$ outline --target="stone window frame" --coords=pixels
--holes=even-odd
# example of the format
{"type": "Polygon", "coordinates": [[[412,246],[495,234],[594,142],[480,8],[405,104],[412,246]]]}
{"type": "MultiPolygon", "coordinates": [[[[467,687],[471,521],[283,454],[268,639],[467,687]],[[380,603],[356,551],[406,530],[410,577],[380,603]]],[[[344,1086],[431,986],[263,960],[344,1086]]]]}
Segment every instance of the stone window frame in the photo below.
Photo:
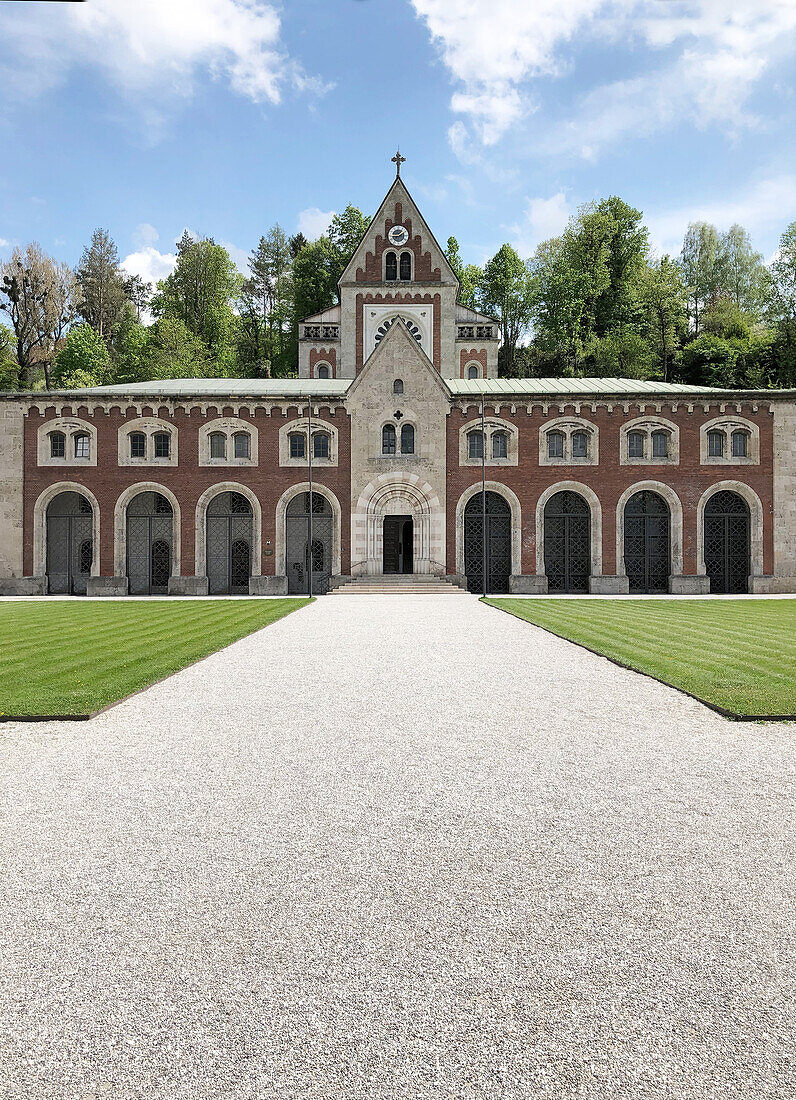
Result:
{"type": "Polygon", "coordinates": [[[322,378],[319,372],[324,367],[328,372],[325,378],[327,380],[335,378],[335,371],[330,361],[326,360],[319,360],[313,365],[312,372],[312,376],[317,379],[322,378]]]}
{"type": "Polygon", "coordinates": [[[404,246],[395,246],[390,242],[389,246],[384,250],[382,258],[382,281],[399,285],[408,283],[414,281],[415,265],[415,259],[414,252],[408,246],[408,240],[404,246]],[[396,279],[387,279],[386,265],[387,257],[392,252],[396,258],[396,279]],[[410,273],[409,278],[405,279],[401,277],[401,260],[404,255],[410,256],[410,273]]]}
{"type": "Polygon", "coordinates": [[[90,422],[79,417],[59,417],[52,420],[45,421],[39,426],[37,436],[37,466],[84,466],[95,467],[97,463],[97,454],[98,448],[96,427],[90,422]],[[65,437],[64,456],[51,456],[50,435],[54,432],[61,432],[65,437]],[[90,438],[88,457],[75,457],[74,436],[88,434],[90,438]]]}
{"type": "MultiPolygon", "coordinates": [[[[485,442],[485,463],[487,467],[518,466],[519,438],[519,430],[516,425],[495,414],[484,416],[485,442]],[[507,438],[507,458],[492,458],[491,436],[498,431],[506,432],[507,438]]],[[[481,432],[481,415],[464,423],[459,430],[459,466],[482,466],[482,458],[469,458],[469,449],[468,436],[472,431],[481,432]]]]}
{"type": "MultiPolygon", "coordinates": [[[[279,463],[280,467],[307,467],[309,442],[307,428],[307,416],[300,418],[294,418],[280,428],[278,441],[279,463]],[[293,434],[303,435],[305,442],[305,455],[300,458],[291,458],[289,436],[293,434]]],[[[312,457],[312,467],[336,467],[338,463],[338,431],[337,427],[325,420],[313,416],[312,423],[312,429],[313,437],[317,432],[322,431],[329,436],[329,457],[325,459],[312,457]]]]}
{"type": "Polygon", "coordinates": [[[700,465],[760,465],[760,448],[759,425],[736,414],[723,414],[702,424],[700,428],[700,465]],[[708,433],[714,430],[723,431],[725,438],[724,454],[712,457],[708,452],[708,433]],[[746,432],[748,439],[746,456],[733,456],[732,451],[732,433],[739,430],[746,432]]]}
{"type": "Polygon", "coordinates": [[[599,464],[599,430],[596,424],[582,417],[574,416],[561,416],[545,423],[539,429],[539,466],[595,466],[599,464]],[[582,457],[572,457],[572,435],[583,431],[588,437],[588,454],[582,457]],[[552,432],[558,432],[564,436],[563,453],[562,457],[549,457],[547,435],[552,432]]]}
{"type": "Polygon", "coordinates": [[[619,455],[619,465],[675,466],[680,464],[680,427],[673,421],[659,415],[644,415],[625,422],[620,426],[619,455]],[[668,456],[652,456],[653,447],[652,434],[660,430],[668,432],[668,456]],[[628,435],[636,431],[644,437],[643,456],[630,457],[628,453],[628,435]]]}
{"type": "Polygon", "coordinates": [[[202,424],[199,429],[198,441],[199,453],[198,466],[203,467],[231,467],[238,466],[253,467],[258,465],[259,440],[257,427],[251,422],[238,417],[217,417],[202,424]],[[247,432],[250,436],[250,457],[235,457],[234,435],[240,432],[247,432]],[[226,436],[226,456],[211,458],[210,447],[210,436],[215,433],[220,433],[226,436]]]}
{"type": "Polygon", "coordinates": [[[484,369],[482,364],[477,360],[469,360],[464,364],[463,379],[472,380],[480,379],[484,377],[484,369]],[[477,373],[471,378],[470,372],[474,367],[477,373]]]}
{"type": "Polygon", "coordinates": [[[161,418],[149,416],[125,420],[120,426],[117,433],[118,457],[118,465],[127,467],[134,466],[165,466],[169,467],[178,465],[178,433],[175,424],[161,418]],[[164,432],[170,436],[170,454],[165,457],[155,457],[155,447],[154,436],[164,432]],[[145,455],[141,457],[131,457],[130,436],[137,433],[146,435],[145,455]]]}

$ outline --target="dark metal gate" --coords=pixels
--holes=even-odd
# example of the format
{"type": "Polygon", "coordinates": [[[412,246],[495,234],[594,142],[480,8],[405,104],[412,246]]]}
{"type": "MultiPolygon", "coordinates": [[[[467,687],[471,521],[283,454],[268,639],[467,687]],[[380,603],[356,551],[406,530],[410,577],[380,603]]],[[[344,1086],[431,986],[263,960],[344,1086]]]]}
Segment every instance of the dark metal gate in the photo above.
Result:
{"type": "Polygon", "coordinates": [[[206,551],[207,571],[210,594],[248,594],[251,571],[251,551],[253,536],[253,518],[251,504],[245,496],[236,492],[224,492],[213,498],[208,507],[206,518],[206,551]]]}
{"type": "Polygon", "coordinates": [[[328,590],[332,566],[333,516],[330,502],[320,493],[312,492],[312,514],[310,518],[310,492],[304,492],[293,498],[288,505],[286,516],[286,568],[289,594],[303,594],[309,592],[309,572],[311,563],[313,594],[325,594],[328,590]],[[310,519],[311,517],[312,541],[310,554],[310,519]]]}
{"type": "Polygon", "coordinates": [[[167,594],[171,569],[173,526],[173,512],[169,501],[159,493],[149,491],[138,494],[127,507],[127,572],[130,594],[167,594]]]}
{"type": "Polygon", "coordinates": [[[481,594],[484,590],[484,571],[486,571],[486,591],[491,594],[505,593],[509,591],[509,581],[511,574],[511,511],[508,502],[498,493],[486,491],[486,539],[484,539],[484,522],[482,494],[478,493],[467,502],[464,513],[464,557],[468,591],[481,594]],[[486,552],[486,562],[484,562],[484,548],[486,552]]]}
{"type": "Polygon", "coordinates": [[[704,558],[711,593],[744,593],[748,591],[748,581],[750,569],[750,513],[746,501],[737,493],[726,490],[714,494],[706,504],[704,514],[704,558]]]}
{"type": "Polygon", "coordinates": [[[556,493],[546,503],[544,511],[544,565],[550,592],[588,593],[591,568],[591,518],[589,504],[578,494],[569,490],[556,493]]]}
{"type": "Polygon", "coordinates": [[[624,563],[631,593],[667,592],[670,572],[670,515],[667,503],[659,494],[648,490],[635,493],[627,502],[624,511],[624,563]]]}
{"type": "Polygon", "coordinates": [[[69,491],[58,494],[48,505],[46,514],[47,536],[47,562],[48,592],[55,594],[69,594],[82,595],[86,593],[88,576],[90,576],[93,556],[93,515],[91,503],[79,493],[69,491]]]}

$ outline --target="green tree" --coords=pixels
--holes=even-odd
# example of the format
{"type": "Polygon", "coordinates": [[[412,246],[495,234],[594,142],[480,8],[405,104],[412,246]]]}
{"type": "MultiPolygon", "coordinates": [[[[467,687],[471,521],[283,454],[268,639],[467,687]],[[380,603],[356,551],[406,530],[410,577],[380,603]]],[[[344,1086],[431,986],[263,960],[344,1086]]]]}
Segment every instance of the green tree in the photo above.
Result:
{"type": "Polygon", "coordinates": [[[55,387],[64,389],[105,384],[110,380],[110,358],[107,346],[99,332],[91,324],[85,323],[73,327],[69,332],[63,345],[58,352],[52,374],[52,382],[55,387]]]}
{"type": "Polygon", "coordinates": [[[124,278],[123,287],[126,298],[135,310],[136,319],[140,322],[142,313],[148,306],[151,300],[153,292],[152,284],[147,282],[140,275],[132,275],[124,278]]]}
{"type": "Polygon", "coordinates": [[[796,386],[796,220],[787,227],[781,238],[776,256],[770,267],[770,281],[766,315],[774,327],[773,359],[776,365],[772,373],[775,385],[790,387],[796,386]]]}
{"type": "Polygon", "coordinates": [[[107,343],[110,339],[114,329],[120,319],[126,299],[124,278],[119,268],[119,261],[116,246],[106,230],[99,228],[93,232],[90,245],[84,249],[75,274],[81,287],[82,297],[80,315],[107,343]]]}
{"type": "Polygon", "coordinates": [[[718,263],[719,251],[719,234],[714,226],[704,222],[690,223],[687,229],[680,258],[680,267],[687,294],[689,317],[693,334],[698,337],[701,331],[702,312],[712,301],[719,287],[720,268],[718,263]]]}
{"type": "Polygon", "coordinates": [[[636,379],[646,379],[658,376],[658,366],[654,349],[640,333],[628,328],[623,330],[615,329],[602,337],[594,336],[584,350],[584,361],[587,375],[598,377],[616,377],[636,379]]]}
{"type": "Polygon", "coordinates": [[[347,265],[367,230],[371,220],[352,204],[348,204],[343,212],[333,216],[328,229],[328,236],[333,247],[337,250],[339,258],[340,272],[338,279],[347,265]]]}
{"type": "Polygon", "coordinates": [[[181,318],[166,314],[148,329],[142,357],[144,368],[145,380],[155,380],[175,378],[215,376],[218,363],[210,356],[204,341],[192,332],[181,318]]]}
{"type": "Polygon", "coordinates": [[[737,310],[755,319],[759,317],[767,295],[769,274],[764,264],[762,255],[753,249],[750,236],[744,228],[736,223],[720,238],[716,257],[717,281],[720,292],[732,302],[737,310]]]}
{"type": "Polygon", "coordinates": [[[339,267],[340,255],[328,236],[322,235],[318,240],[303,247],[294,258],[293,265],[294,299],[294,316],[296,322],[330,307],[337,301],[337,281],[339,277],[339,267]]]}
{"type": "Polygon", "coordinates": [[[280,226],[276,225],[263,237],[249,259],[250,276],[243,284],[240,297],[238,339],[239,359],[244,373],[262,376],[270,374],[285,375],[293,369],[291,330],[292,298],[292,259],[288,240],[280,226]]]}
{"type": "Polygon", "coordinates": [[[499,321],[503,338],[503,371],[511,377],[515,367],[515,354],[519,341],[527,331],[531,321],[534,296],[534,283],[529,269],[510,244],[504,244],[485,266],[479,289],[479,302],[483,311],[499,321]]]}
{"type": "Polygon", "coordinates": [[[15,355],[16,339],[12,330],[4,325],[0,324],[0,391],[17,389],[19,377],[19,365],[15,355]]]}
{"type": "Polygon", "coordinates": [[[663,256],[658,262],[644,263],[636,274],[635,293],[642,311],[644,334],[655,355],[660,376],[665,382],[670,380],[678,351],[687,333],[687,314],[686,291],[678,266],[667,256],[663,256]]]}
{"type": "Polygon", "coordinates": [[[581,223],[585,226],[592,213],[600,218],[597,224],[605,227],[604,250],[600,248],[608,273],[608,283],[597,297],[594,308],[594,326],[596,334],[602,337],[616,329],[635,324],[637,320],[637,299],[634,293],[638,274],[644,264],[648,249],[648,231],[642,222],[642,213],[615,195],[601,201],[581,214],[581,223]]]}
{"type": "Polygon", "coordinates": [[[211,239],[194,240],[186,230],[177,245],[177,259],[175,270],[164,280],[158,283],[158,291],[151,301],[151,308],[156,317],[180,320],[188,332],[204,346],[214,363],[214,373],[222,376],[234,374],[236,323],[233,304],[238,298],[243,280],[226,250],[211,239]]]}
{"type": "Polygon", "coordinates": [[[148,380],[147,346],[151,331],[138,320],[134,309],[129,309],[123,316],[117,327],[114,337],[114,350],[112,372],[113,382],[126,383],[148,380]]]}
{"type": "Polygon", "coordinates": [[[476,265],[471,264],[464,266],[461,259],[458,242],[455,237],[448,237],[445,255],[459,281],[458,301],[463,305],[472,309],[477,309],[477,300],[478,288],[483,277],[483,270],[476,265]]]}

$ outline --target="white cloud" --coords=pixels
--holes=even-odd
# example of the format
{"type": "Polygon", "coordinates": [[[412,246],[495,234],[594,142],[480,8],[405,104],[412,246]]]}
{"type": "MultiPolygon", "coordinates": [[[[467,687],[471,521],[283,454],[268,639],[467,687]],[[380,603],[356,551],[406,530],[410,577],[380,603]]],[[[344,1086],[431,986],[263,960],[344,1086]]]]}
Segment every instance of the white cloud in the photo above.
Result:
{"type": "Polygon", "coordinates": [[[493,144],[535,108],[533,82],[560,75],[571,67],[574,49],[590,39],[635,50],[645,46],[640,76],[591,87],[576,106],[563,134],[549,133],[543,143],[553,149],[572,148],[587,156],[629,134],[654,132],[685,120],[700,126],[717,125],[733,128],[752,124],[747,101],[774,62],[796,51],[796,4],[791,0],[756,0],[743,6],[720,0],[693,0],[663,3],[658,0],[489,0],[411,0],[417,16],[423,19],[457,86],[451,98],[451,109],[464,117],[449,130],[450,145],[464,163],[473,163],[472,143],[493,144]]]}
{"type": "Polygon", "coordinates": [[[10,247],[10,241],[7,240],[3,238],[0,238],[0,248],[10,247]]]}
{"type": "Polygon", "coordinates": [[[132,239],[137,248],[143,248],[155,244],[159,239],[159,232],[150,223],[141,223],[136,228],[132,235],[132,239]]]}
{"type": "Polygon", "coordinates": [[[563,190],[548,198],[531,198],[526,201],[525,213],[522,221],[511,226],[512,244],[523,259],[529,259],[538,244],[553,237],[559,236],[565,227],[573,211],[563,190]]]}
{"type": "Polygon", "coordinates": [[[248,263],[249,259],[249,255],[246,251],[227,241],[221,240],[220,244],[226,249],[239,272],[247,277],[250,275],[248,263]]]}
{"type": "Polygon", "coordinates": [[[326,232],[332,219],[336,212],[332,211],[325,212],[316,207],[310,207],[300,212],[298,219],[298,230],[309,240],[314,240],[326,232]]]}
{"type": "Polygon", "coordinates": [[[121,261],[120,266],[130,275],[139,275],[145,281],[151,283],[154,287],[159,280],[164,279],[174,270],[177,258],[176,253],[162,253],[152,246],[146,246],[130,254],[121,261]]]}
{"type": "Polygon", "coordinates": [[[796,219],[796,175],[782,174],[760,180],[744,192],[731,197],[659,212],[646,212],[645,221],[650,230],[651,246],[659,253],[679,254],[686,228],[690,222],[705,221],[715,225],[721,232],[735,223],[743,225],[753,237],[781,233],[785,226],[796,219]]]}
{"type": "Polygon", "coordinates": [[[4,44],[6,70],[16,74],[15,86],[37,91],[62,81],[73,66],[83,65],[101,73],[120,90],[149,106],[152,124],[157,124],[164,100],[190,96],[196,76],[203,72],[227,84],[238,94],[257,102],[279,103],[285,82],[302,89],[319,86],[286,56],[280,44],[280,19],[275,5],[263,0],[94,0],[89,4],[4,5],[0,21],[0,36],[4,44]]]}

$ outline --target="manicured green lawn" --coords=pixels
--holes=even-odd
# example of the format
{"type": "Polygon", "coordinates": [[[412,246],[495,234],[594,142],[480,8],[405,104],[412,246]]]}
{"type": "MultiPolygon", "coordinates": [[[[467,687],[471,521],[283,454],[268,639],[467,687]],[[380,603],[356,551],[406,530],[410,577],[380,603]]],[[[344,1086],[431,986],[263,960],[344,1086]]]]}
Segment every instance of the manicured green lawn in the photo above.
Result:
{"type": "Polygon", "coordinates": [[[128,601],[86,602],[35,601],[0,604],[0,715],[88,714],[156,681],[273,622],[311,601],[294,599],[128,601]]]}
{"type": "Polygon", "coordinates": [[[796,600],[582,600],[490,598],[488,603],[641,672],[646,673],[739,716],[796,715],[796,600]]]}

